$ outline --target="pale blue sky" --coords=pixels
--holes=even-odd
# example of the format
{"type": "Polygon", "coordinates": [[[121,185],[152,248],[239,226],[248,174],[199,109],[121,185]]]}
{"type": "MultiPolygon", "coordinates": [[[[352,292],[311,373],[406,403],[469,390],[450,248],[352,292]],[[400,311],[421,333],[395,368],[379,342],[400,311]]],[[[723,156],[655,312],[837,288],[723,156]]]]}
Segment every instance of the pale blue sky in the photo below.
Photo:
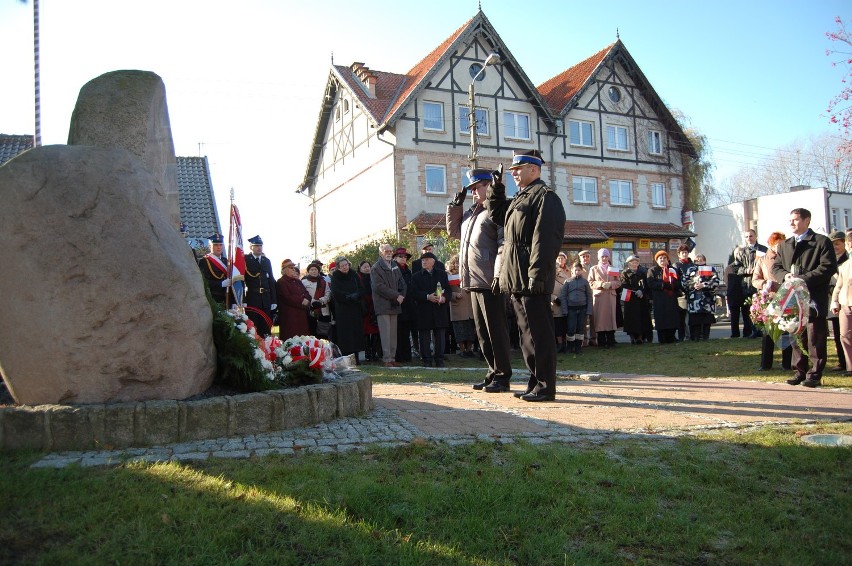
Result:
{"type": "MultiPolygon", "coordinates": [[[[403,73],[477,12],[476,0],[435,0],[418,4],[386,0],[358,2],[345,1],[219,0],[42,0],[42,132],[44,144],[65,143],[77,92],[88,80],[111,70],[136,68],[156,72],[165,80],[176,152],[185,155],[208,155],[222,221],[227,224],[228,190],[234,186],[248,236],[261,232],[273,261],[307,252],[307,200],[291,194],[303,176],[332,52],[338,65],[360,61],[375,69],[403,73]],[[293,213],[282,222],[284,208],[293,213]]],[[[834,17],[852,17],[852,4],[848,0],[675,2],[662,0],[593,2],[568,0],[482,0],[482,9],[533,83],[537,85],[613,42],[618,28],[622,40],[662,99],[671,107],[681,109],[710,140],[719,178],[799,138],[834,130],[825,115],[829,99],[840,90],[841,69],[831,67],[825,32],[835,30],[834,17]]],[[[16,0],[0,0],[0,33],[4,53],[0,127],[2,133],[33,134],[32,55],[32,6],[16,0]]]]}

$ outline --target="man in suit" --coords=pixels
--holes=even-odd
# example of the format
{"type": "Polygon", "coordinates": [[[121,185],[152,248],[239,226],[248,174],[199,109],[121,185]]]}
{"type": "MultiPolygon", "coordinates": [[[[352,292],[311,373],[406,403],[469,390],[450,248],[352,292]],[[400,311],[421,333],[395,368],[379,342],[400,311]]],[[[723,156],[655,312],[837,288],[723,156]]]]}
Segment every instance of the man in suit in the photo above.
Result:
{"type": "Polygon", "coordinates": [[[412,275],[411,295],[416,302],[417,314],[417,327],[419,331],[419,348],[424,367],[444,367],[444,360],[446,330],[450,325],[449,304],[444,293],[449,291],[449,284],[446,272],[436,267],[437,258],[432,253],[426,252],[421,255],[421,270],[412,275]],[[434,354],[430,346],[430,342],[434,343],[434,354]]]}
{"type": "Polygon", "coordinates": [[[795,371],[794,377],[786,382],[791,385],[803,385],[810,388],[818,387],[826,364],[827,352],[827,315],[829,303],[829,285],[832,277],[837,271],[837,261],[832,243],[827,237],[816,233],[810,229],[811,212],[803,208],[795,208],[790,213],[790,225],[794,235],[779,245],[778,254],[774,262],[772,272],[773,278],[780,284],[795,278],[801,279],[807,287],[810,294],[811,304],[810,315],[802,335],[802,343],[808,348],[808,354],[803,353],[797,343],[793,343],[792,365],[795,371]]]}
{"type": "Polygon", "coordinates": [[[270,260],[262,252],[263,241],[259,235],[249,239],[251,254],[245,256],[246,270],[246,313],[255,325],[258,336],[268,336],[271,332],[273,312],[277,309],[276,282],[273,274],[270,260]]]}

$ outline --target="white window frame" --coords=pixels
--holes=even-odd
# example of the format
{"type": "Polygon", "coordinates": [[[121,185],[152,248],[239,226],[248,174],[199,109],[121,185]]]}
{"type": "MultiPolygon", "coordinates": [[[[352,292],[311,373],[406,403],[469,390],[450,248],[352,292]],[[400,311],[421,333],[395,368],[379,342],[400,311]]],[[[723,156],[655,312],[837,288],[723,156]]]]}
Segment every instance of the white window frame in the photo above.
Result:
{"type": "Polygon", "coordinates": [[[423,101],[423,129],[429,131],[435,131],[444,132],[444,113],[443,108],[444,106],[442,102],[430,101],[423,101]],[[437,119],[439,123],[439,127],[434,127],[434,125],[429,125],[429,119],[427,111],[427,105],[436,107],[439,111],[439,116],[437,119]]]}
{"type": "Polygon", "coordinates": [[[593,122],[578,120],[569,120],[569,144],[573,146],[582,147],[588,147],[590,148],[594,147],[594,124],[593,122]],[[588,126],[588,134],[590,138],[589,140],[584,139],[583,130],[583,126],[588,126]],[[575,124],[577,125],[578,141],[574,142],[574,133],[573,129],[575,124]]]}
{"type": "MultiPolygon", "coordinates": [[[[477,132],[478,136],[490,136],[489,129],[488,109],[479,107],[475,107],[477,126],[477,132]]],[[[469,122],[469,107],[466,105],[458,105],[459,119],[459,125],[460,133],[468,135],[470,134],[469,122]]]]}
{"type": "Polygon", "coordinates": [[[651,183],[652,208],[666,208],[666,187],[664,183],[651,183]]]}
{"type": "Polygon", "coordinates": [[[627,127],[618,125],[607,125],[607,149],[614,151],[630,151],[629,134],[629,130],[627,127]],[[624,141],[623,145],[619,142],[624,141]]]}
{"type": "Polygon", "coordinates": [[[609,180],[610,196],[610,206],[633,206],[633,200],[632,181],[613,179],[609,180]],[[629,196],[629,202],[622,202],[622,191],[626,190],[626,191],[629,196]]]}
{"type": "Polygon", "coordinates": [[[648,131],[648,148],[649,154],[654,155],[663,155],[662,136],[662,132],[656,130],[648,131]]]}
{"type": "Polygon", "coordinates": [[[426,164],[424,169],[425,189],[426,194],[435,195],[443,195],[447,194],[446,171],[446,166],[434,164],[426,164]],[[440,174],[440,183],[441,185],[440,190],[430,190],[430,171],[433,177],[435,175],[440,174]]]}
{"type": "Polygon", "coordinates": [[[831,226],[837,227],[838,225],[838,217],[839,209],[835,208],[831,208],[830,210],[831,220],[830,219],[831,226]]]}
{"type": "Polygon", "coordinates": [[[572,176],[572,198],[574,203],[597,204],[598,202],[597,189],[597,177],[572,176]],[[589,191],[587,185],[592,184],[593,200],[589,200],[586,198],[589,191]],[[581,186],[581,193],[584,198],[578,200],[578,181],[581,186]]]}
{"type": "Polygon", "coordinates": [[[850,213],[850,209],[844,209],[843,213],[844,221],[844,230],[846,230],[850,228],[850,213]]]}
{"type": "Polygon", "coordinates": [[[517,112],[509,110],[503,110],[503,117],[504,137],[507,138],[522,140],[531,140],[531,124],[530,115],[526,113],[517,112]],[[522,132],[519,133],[519,128],[517,123],[519,118],[522,118],[526,120],[526,135],[521,135],[522,132]],[[508,132],[511,126],[512,133],[508,132]],[[512,122],[510,127],[510,116],[512,122]]]}

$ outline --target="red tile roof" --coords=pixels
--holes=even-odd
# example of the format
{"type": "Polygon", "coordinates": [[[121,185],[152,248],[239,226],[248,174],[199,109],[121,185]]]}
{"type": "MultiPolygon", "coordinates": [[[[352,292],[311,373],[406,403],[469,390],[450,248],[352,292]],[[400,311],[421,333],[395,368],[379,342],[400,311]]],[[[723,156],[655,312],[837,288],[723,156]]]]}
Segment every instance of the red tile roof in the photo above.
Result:
{"type": "Polygon", "coordinates": [[[598,67],[618,42],[606,47],[597,53],[539,85],[537,88],[553,112],[559,114],[594,74],[598,67]]]}
{"type": "Polygon", "coordinates": [[[443,57],[456,40],[468,27],[475,18],[475,17],[466,22],[454,32],[442,43],[406,73],[406,80],[401,91],[391,107],[382,117],[382,122],[387,120],[404,104],[409,96],[426,76],[435,66],[439,60],[443,57]]]}
{"type": "Polygon", "coordinates": [[[381,123],[389,107],[397,100],[398,92],[408,77],[400,74],[371,70],[377,78],[375,99],[366,94],[361,82],[348,66],[333,65],[341,79],[345,81],[351,90],[357,95],[359,100],[372,116],[376,123],[381,123]]]}

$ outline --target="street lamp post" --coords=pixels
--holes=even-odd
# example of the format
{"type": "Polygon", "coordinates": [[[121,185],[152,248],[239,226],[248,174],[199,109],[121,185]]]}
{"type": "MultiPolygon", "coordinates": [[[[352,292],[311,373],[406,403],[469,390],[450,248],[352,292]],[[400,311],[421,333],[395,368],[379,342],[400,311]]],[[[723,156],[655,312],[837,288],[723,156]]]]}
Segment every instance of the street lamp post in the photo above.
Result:
{"type": "Polygon", "coordinates": [[[471,170],[477,168],[478,136],[476,119],[475,98],[475,83],[488,66],[494,65],[500,62],[501,58],[500,54],[493,50],[485,59],[480,70],[473,77],[470,84],[468,95],[470,139],[470,150],[469,161],[471,166],[471,170]]]}

